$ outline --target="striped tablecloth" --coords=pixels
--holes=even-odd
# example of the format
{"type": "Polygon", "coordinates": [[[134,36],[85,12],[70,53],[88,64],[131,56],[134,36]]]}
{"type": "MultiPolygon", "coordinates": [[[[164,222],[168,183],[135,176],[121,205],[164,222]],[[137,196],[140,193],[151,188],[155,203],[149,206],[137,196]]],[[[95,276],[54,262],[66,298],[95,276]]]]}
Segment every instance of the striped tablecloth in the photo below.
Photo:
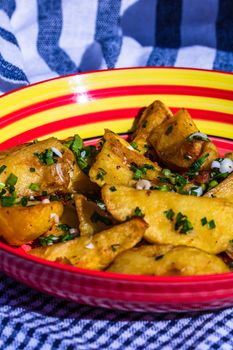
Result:
{"type": "MultiPolygon", "coordinates": [[[[36,0],[0,0],[0,93],[4,93],[35,82],[71,73],[119,67],[146,66],[162,66],[191,67],[229,71],[233,71],[233,0],[36,0]]],[[[233,329],[233,308],[221,311],[189,314],[147,314],[119,312],[83,306],[41,294],[0,274],[0,349],[8,350],[21,349],[70,349],[88,350],[93,349],[201,349],[233,349],[232,333],[233,329]]]]}

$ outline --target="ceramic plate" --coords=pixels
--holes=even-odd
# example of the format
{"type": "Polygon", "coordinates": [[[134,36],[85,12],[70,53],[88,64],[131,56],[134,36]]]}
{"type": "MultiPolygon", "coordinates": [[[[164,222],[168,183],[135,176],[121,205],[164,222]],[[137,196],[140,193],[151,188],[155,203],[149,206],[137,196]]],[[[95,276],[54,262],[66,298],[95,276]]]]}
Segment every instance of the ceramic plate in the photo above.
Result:
{"type": "MultiPolygon", "coordinates": [[[[201,131],[209,135],[222,154],[233,149],[233,75],[225,73],[190,69],[160,68],[132,68],[73,75],[51,80],[30,86],[5,95],[0,98],[0,149],[5,149],[12,146],[38,138],[42,139],[52,136],[63,138],[79,133],[89,143],[101,136],[106,127],[120,134],[125,134],[129,132],[135,117],[141,109],[156,99],[163,101],[175,112],[181,107],[187,108],[201,131]]],[[[233,273],[205,276],[180,276],[176,277],[123,275],[82,269],[50,262],[28,255],[21,249],[15,249],[0,242],[0,269],[13,278],[43,292],[78,302],[95,306],[135,311],[150,311],[161,312],[215,309],[233,305],[233,273]]]]}

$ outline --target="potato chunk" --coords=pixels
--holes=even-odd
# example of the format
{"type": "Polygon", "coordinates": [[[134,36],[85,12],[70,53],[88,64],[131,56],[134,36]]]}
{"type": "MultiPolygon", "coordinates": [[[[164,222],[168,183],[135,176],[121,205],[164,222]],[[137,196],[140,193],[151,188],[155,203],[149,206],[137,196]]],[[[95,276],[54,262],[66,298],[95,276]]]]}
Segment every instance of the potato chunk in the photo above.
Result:
{"type": "Polygon", "coordinates": [[[212,189],[207,192],[204,196],[207,197],[211,197],[224,198],[233,202],[233,173],[232,173],[218,185],[212,189]]]}
{"type": "Polygon", "coordinates": [[[177,275],[200,275],[209,274],[230,272],[229,267],[218,257],[195,248],[185,247],[182,246],[173,248],[172,246],[162,245],[154,245],[150,246],[143,246],[130,249],[119,254],[107,270],[106,271],[130,274],[145,275],[164,275],[168,276],[177,275]]]}
{"type": "Polygon", "coordinates": [[[89,173],[90,179],[101,187],[106,183],[113,185],[118,184],[132,186],[136,183],[135,174],[134,172],[136,168],[143,168],[146,170],[142,177],[149,180],[156,179],[160,169],[157,163],[152,162],[137,151],[132,149],[129,143],[114,133],[106,129],[104,137],[105,142],[101,151],[96,158],[96,162],[92,166],[89,173]]]}
{"type": "Polygon", "coordinates": [[[133,142],[135,142],[137,146],[137,150],[143,153],[147,152],[149,145],[148,139],[153,129],[160,125],[163,121],[168,119],[172,117],[173,115],[169,108],[160,101],[156,100],[145,109],[142,114],[136,125],[136,129],[133,136],[133,142]]]}
{"type": "Polygon", "coordinates": [[[229,241],[233,239],[233,227],[232,225],[233,209],[232,203],[224,199],[199,197],[181,195],[177,193],[169,192],[138,190],[121,186],[116,186],[116,192],[110,191],[109,186],[105,185],[102,191],[102,196],[109,212],[119,221],[124,221],[128,217],[136,214],[145,214],[144,219],[150,225],[145,233],[144,238],[150,242],[154,243],[178,245],[184,245],[198,248],[210,253],[216,254],[226,250],[230,244],[229,241]],[[206,218],[207,222],[202,221],[206,218]],[[139,207],[140,211],[135,209],[139,207]],[[187,220],[185,222],[185,215],[187,220]]]}
{"type": "Polygon", "coordinates": [[[55,221],[55,216],[61,217],[63,211],[63,207],[62,203],[56,201],[46,204],[39,204],[26,207],[17,206],[11,207],[0,207],[0,234],[9,244],[18,246],[26,243],[35,239],[41,235],[47,232],[53,225],[55,221]]]}
{"type": "Polygon", "coordinates": [[[135,218],[127,222],[113,227],[96,234],[92,237],[83,236],[68,242],[55,244],[45,248],[36,248],[29,251],[30,254],[52,261],[57,261],[65,263],[69,262],[72,265],[88,269],[101,270],[106,268],[120,252],[133,247],[140,241],[148,225],[141,219],[135,218]]]}
{"type": "Polygon", "coordinates": [[[49,194],[57,192],[61,192],[65,193],[75,191],[79,189],[84,193],[89,190],[90,187],[94,186],[89,179],[78,166],[72,152],[58,140],[54,138],[50,138],[48,139],[37,143],[25,144],[20,147],[16,147],[11,150],[5,151],[5,156],[0,161],[0,166],[6,166],[5,170],[0,175],[0,182],[5,183],[11,173],[17,176],[17,182],[15,186],[17,197],[36,195],[42,195],[43,191],[45,191],[49,194]],[[61,153],[61,156],[55,156],[57,155],[51,150],[54,149],[61,153]],[[36,184],[37,190],[32,189],[31,184],[36,184]],[[51,153],[49,159],[48,156],[48,151],[51,153]]]}
{"type": "Polygon", "coordinates": [[[195,124],[187,110],[181,109],[175,114],[173,118],[167,119],[156,128],[153,131],[150,135],[149,140],[158,156],[163,163],[170,168],[176,170],[184,170],[189,168],[192,164],[192,163],[205,154],[209,155],[201,169],[207,169],[211,161],[215,159],[218,155],[217,149],[213,143],[209,141],[205,141],[194,138],[189,140],[190,135],[199,132],[195,124]]]}
{"type": "Polygon", "coordinates": [[[96,233],[100,232],[116,223],[116,221],[110,214],[98,207],[96,203],[88,199],[84,196],[80,194],[75,195],[75,201],[76,209],[79,220],[79,225],[80,235],[92,235],[96,233]]]}

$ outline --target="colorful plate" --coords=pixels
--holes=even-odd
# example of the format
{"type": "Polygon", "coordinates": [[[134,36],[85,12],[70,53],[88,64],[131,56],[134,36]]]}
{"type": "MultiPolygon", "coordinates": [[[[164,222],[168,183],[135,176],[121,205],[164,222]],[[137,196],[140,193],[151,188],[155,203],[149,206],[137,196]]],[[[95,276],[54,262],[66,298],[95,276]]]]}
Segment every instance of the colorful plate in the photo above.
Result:
{"type": "MultiPolygon", "coordinates": [[[[122,134],[127,133],[131,128],[133,119],[138,113],[140,109],[156,99],[160,99],[175,111],[181,107],[188,108],[200,130],[209,135],[219,148],[221,154],[233,149],[233,74],[187,69],[163,68],[134,68],[96,72],[67,76],[34,85],[0,97],[0,150],[38,138],[46,138],[52,135],[62,139],[78,132],[84,139],[92,139],[101,136],[105,127],[122,134]]],[[[80,269],[47,261],[28,255],[21,249],[15,249],[0,242],[0,269],[13,278],[32,287],[53,295],[86,304],[110,308],[137,311],[152,311],[159,312],[216,309],[233,305],[233,273],[205,276],[178,277],[142,276],[123,275],[80,269]]]]}

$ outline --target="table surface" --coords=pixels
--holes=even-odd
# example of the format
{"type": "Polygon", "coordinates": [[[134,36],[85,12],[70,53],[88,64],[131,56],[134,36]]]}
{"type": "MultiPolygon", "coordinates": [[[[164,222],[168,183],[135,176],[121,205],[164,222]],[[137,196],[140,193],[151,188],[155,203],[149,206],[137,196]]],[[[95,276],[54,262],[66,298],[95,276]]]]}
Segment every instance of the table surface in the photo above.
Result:
{"type": "MultiPolygon", "coordinates": [[[[233,0],[198,0],[194,1],[182,0],[101,0],[48,0],[0,0],[0,93],[5,93],[29,84],[62,75],[84,71],[121,67],[146,66],[166,66],[214,69],[233,72],[233,0]]],[[[162,314],[123,312],[90,307],[77,304],[42,294],[23,285],[0,273],[0,349],[44,349],[148,349],[232,349],[233,308],[213,312],[177,313],[162,314]]]]}

